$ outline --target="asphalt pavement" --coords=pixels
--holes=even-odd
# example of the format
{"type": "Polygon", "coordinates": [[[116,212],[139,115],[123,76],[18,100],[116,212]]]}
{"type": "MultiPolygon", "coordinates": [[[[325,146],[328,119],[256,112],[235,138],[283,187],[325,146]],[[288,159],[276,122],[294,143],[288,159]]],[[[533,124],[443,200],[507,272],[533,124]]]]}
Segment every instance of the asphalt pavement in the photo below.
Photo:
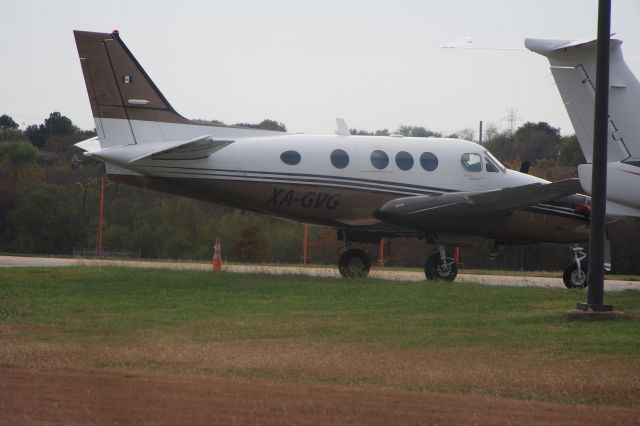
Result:
{"type": "MultiPolygon", "coordinates": [[[[212,265],[207,263],[154,261],[67,258],[30,257],[20,256],[0,256],[0,267],[33,266],[115,266],[139,268],[158,268],[178,270],[212,270],[212,265]]],[[[483,275],[459,273],[455,283],[473,282],[486,285],[503,286],[527,286],[565,288],[561,278],[509,275],[483,275]]],[[[283,275],[290,274],[298,274],[327,277],[340,277],[337,268],[321,267],[228,264],[223,264],[223,270],[231,272],[244,273],[266,273],[283,275]]],[[[371,271],[370,276],[375,278],[398,281],[425,281],[424,273],[420,272],[376,269],[371,271]]],[[[640,290],[640,281],[612,280],[605,280],[605,291],[640,290]]]]}

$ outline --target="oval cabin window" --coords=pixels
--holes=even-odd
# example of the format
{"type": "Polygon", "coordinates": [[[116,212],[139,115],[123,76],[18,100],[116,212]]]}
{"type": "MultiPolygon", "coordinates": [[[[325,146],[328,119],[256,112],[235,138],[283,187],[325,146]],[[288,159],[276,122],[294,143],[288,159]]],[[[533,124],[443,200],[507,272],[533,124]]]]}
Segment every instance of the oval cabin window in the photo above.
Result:
{"type": "Polygon", "coordinates": [[[280,157],[281,161],[282,161],[286,164],[291,165],[297,165],[301,160],[301,154],[296,151],[292,150],[288,150],[288,151],[283,152],[280,157]]]}
{"type": "Polygon", "coordinates": [[[389,159],[386,153],[380,150],[377,150],[373,151],[370,157],[371,163],[375,168],[380,170],[385,168],[387,167],[389,163],[389,159]]]}
{"type": "Polygon", "coordinates": [[[345,168],[349,163],[349,156],[347,152],[341,149],[335,149],[330,156],[330,160],[333,166],[339,169],[345,168]]]}
{"type": "Polygon", "coordinates": [[[434,171],[438,166],[438,160],[436,156],[432,153],[430,152],[425,152],[421,154],[420,159],[420,163],[422,168],[427,171],[434,171]]]}
{"type": "Polygon", "coordinates": [[[405,151],[401,151],[396,154],[395,158],[396,166],[402,170],[407,171],[412,168],[414,164],[414,160],[412,155],[405,151]]]}

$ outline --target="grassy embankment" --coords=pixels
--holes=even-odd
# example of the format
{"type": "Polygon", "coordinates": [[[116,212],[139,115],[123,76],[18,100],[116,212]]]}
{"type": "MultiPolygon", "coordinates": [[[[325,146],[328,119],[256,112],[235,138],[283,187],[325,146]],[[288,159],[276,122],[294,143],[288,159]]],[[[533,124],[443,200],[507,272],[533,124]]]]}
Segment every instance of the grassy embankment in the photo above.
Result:
{"type": "Polygon", "coordinates": [[[631,319],[605,322],[566,321],[562,314],[587,297],[583,291],[541,288],[492,287],[465,283],[399,283],[371,279],[356,281],[309,277],[114,268],[64,267],[56,268],[0,268],[0,365],[15,367],[81,368],[274,379],[313,383],[355,384],[458,393],[471,393],[574,403],[639,406],[640,398],[640,291],[606,294],[606,301],[629,314],[631,319]]]}

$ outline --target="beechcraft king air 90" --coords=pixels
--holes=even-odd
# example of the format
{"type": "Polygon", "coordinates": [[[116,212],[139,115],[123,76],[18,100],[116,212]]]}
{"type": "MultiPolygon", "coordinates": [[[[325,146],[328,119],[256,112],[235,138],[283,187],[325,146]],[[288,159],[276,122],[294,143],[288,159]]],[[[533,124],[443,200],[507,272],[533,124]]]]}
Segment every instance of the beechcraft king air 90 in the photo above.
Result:
{"type": "MultiPolygon", "coordinates": [[[[427,278],[453,280],[457,273],[457,264],[446,253],[445,247],[488,239],[496,244],[563,243],[574,244],[588,240],[588,197],[577,193],[580,189],[577,178],[553,183],[506,168],[479,144],[459,139],[351,136],[343,120],[338,120],[338,135],[309,135],[211,125],[188,120],[175,111],[122,41],[118,33],[76,32],[75,37],[98,137],[76,144],[89,156],[104,161],[110,180],[209,201],[278,217],[335,228],[344,245],[339,261],[340,274],[349,277],[367,276],[370,262],[364,251],[350,247],[352,242],[377,243],[382,237],[407,236],[422,238],[435,248],[424,265],[427,278]]],[[[583,286],[580,267],[573,263],[566,272],[568,286],[583,286]]]]}

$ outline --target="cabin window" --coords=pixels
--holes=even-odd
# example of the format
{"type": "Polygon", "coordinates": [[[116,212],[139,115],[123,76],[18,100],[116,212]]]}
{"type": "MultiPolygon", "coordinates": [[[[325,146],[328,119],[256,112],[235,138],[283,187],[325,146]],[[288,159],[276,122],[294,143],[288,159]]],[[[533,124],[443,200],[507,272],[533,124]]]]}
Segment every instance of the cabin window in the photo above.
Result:
{"type": "Polygon", "coordinates": [[[389,159],[386,153],[380,150],[377,150],[373,151],[370,157],[371,162],[373,166],[377,169],[383,169],[387,167],[389,163],[389,159]]]}
{"type": "Polygon", "coordinates": [[[464,169],[469,172],[480,172],[482,168],[482,158],[479,154],[475,153],[466,153],[461,156],[461,163],[464,169]]]}
{"type": "Polygon", "coordinates": [[[347,152],[341,149],[335,149],[330,156],[330,160],[333,166],[339,169],[345,168],[349,163],[349,156],[347,152]]]}
{"type": "Polygon", "coordinates": [[[412,168],[414,164],[414,160],[412,155],[405,151],[401,151],[396,154],[395,159],[396,164],[399,169],[407,171],[412,168]]]}
{"type": "Polygon", "coordinates": [[[282,161],[286,164],[291,165],[297,165],[301,160],[301,154],[296,151],[292,150],[288,150],[288,151],[283,152],[280,157],[281,161],[282,161]]]}
{"type": "Polygon", "coordinates": [[[420,159],[420,163],[422,168],[427,171],[434,171],[438,166],[438,159],[433,153],[429,152],[425,152],[421,154],[420,159]]]}

